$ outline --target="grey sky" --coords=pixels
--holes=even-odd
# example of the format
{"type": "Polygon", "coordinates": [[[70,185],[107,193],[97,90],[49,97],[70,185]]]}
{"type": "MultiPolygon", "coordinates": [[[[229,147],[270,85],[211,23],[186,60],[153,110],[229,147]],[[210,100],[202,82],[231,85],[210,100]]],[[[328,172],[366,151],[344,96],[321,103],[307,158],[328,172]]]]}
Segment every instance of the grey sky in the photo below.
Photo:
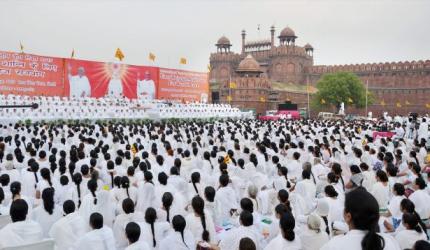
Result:
{"type": "Polygon", "coordinates": [[[277,36],[283,27],[290,26],[298,37],[297,44],[302,45],[308,42],[314,46],[315,50],[314,54],[315,64],[336,64],[430,59],[430,0],[340,0],[336,1],[318,0],[255,0],[251,1],[229,0],[100,0],[0,0],[0,50],[19,51],[19,40],[24,44],[26,52],[30,53],[69,58],[72,48],[76,49],[76,58],[103,61],[112,61],[116,46],[120,47],[125,55],[125,63],[151,66],[147,54],[152,51],[157,57],[155,65],[160,66],[205,71],[210,53],[215,51],[214,45],[220,36],[225,35],[232,41],[234,51],[239,52],[241,41],[240,31],[246,28],[248,40],[270,38],[270,25],[275,24],[277,36]],[[188,65],[180,66],[178,62],[181,56],[188,58],[188,65]],[[259,23],[261,27],[260,33],[256,30],[259,23]]]}

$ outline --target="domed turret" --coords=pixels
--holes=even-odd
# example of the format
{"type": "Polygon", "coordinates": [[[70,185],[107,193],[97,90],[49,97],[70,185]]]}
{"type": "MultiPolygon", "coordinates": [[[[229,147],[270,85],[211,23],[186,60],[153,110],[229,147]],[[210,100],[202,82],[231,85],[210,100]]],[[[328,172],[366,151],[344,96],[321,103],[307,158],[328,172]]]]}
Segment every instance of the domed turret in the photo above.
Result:
{"type": "Polygon", "coordinates": [[[308,43],[307,44],[306,43],[304,47],[306,54],[308,54],[310,56],[314,55],[313,54],[313,50],[314,50],[312,46],[308,43]]]}
{"type": "Polygon", "coordinates": [[[218,39],[217,43],[215,44],[217,48],[217,51],[222,53],[225,52],[225,53],[230,52],[230,47],[232,46],[229,39],[225,36],[222,36],[222,37],[218,39]]]}
{"type": "Polygon", "coordinates": [[[278,38],[280,39],[280,43],[282,44],[291,45],[289,44],[293,45],[295,44],[295,40],[297,37],[292,29],[288,27],[285,27],[281,32],[278,38]]]}
{"type": "Polygon", "coordinates": [[[247,57],[242,60],[239,64],[238,68],[237,68],[236,72],[241,73],[255,73],[259,75],[262,71],[258,62],[254,59],[252,55],[248,55],[247,57]]]}

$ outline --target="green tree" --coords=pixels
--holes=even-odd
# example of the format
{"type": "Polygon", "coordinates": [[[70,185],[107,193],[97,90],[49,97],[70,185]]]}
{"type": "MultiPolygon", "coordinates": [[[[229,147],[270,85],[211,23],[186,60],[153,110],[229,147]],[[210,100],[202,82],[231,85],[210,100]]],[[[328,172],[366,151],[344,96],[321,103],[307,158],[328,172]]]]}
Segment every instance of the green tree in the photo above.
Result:
{"type": "MultiPolygon", "coordinates": [[[[312,97],[312,105],[315,109],[321,106],[333,106],[339,109],[342,102],[343,102],[345,106],[349,106],[353,105],[357,108],[361,108],[365,107],[366,103],[366,88],[357,75],[349,72],[340,72],[336,73],[325,74],[318,82],[317,85],[318,92],[312,97]]],[[[367,99],[368,105],[373,104],[373,97],[371,93],[367,93],[368,101],[367,99]]]]}

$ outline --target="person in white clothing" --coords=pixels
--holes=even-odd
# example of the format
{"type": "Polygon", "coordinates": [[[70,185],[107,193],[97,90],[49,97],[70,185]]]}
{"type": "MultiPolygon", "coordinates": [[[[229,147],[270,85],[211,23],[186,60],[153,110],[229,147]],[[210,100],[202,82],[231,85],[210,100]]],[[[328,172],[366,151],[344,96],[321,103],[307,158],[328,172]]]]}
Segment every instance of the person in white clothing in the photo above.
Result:
{"type": "Polygon", "coordinates": [[[139,99],[154,100],[156,96],[156,89],[154,81],[151,78],[149,71],[145,71],[144,78],[145,79],[141,80],[140,75],[140,73],[137,74],[137,94],[139,99]]]}
{"type": "Polygon", "coordinates": [[[299,237],[297,237],[294,231],[295,225],[295,220],[292,214],[287,212],[283,214],[281,218],[279,223],[281,231],[281,233],[267,244],[267,246],[263,250],[281,249],[302,250],[302,244],[299,237]]]}
{"type": "Polygon", "coordinates": [[[130,222],[126,225],[125,230],[125,234],[128,240],[129,244],[125,249],[126,250],[150,250],[150,249],[147,243],[139,240],[141,235],[141,231],[139,225],[134,222],[130,222]]]}
{"type": "Polygon", "coordinates": [[[402,230],[395,235],[395,238],[399,244],[402,250],[403,249],[412,249],[412,248],[416,241],[421,240],[427,240],[427,236],[424,232],[419,223],[417,216],[413,214],[409,213],[404,213],[402,217],[402,223],[406,230],[402,230]]]}
{"type": "Polygon", "coordinates": [[[115,245],[115,239],[111,228],[103,225],[103,216],[99,213],[96,212],[90,215],[89,222],[90,226],[92,230],[81,237],[76,243],[74,249],[77,250],[116,250],[115,245]]]}
{"type": "Polygon", "coordinates": [[[321,228],[321,222],[320,217],[314,214],[310,214],[307,219],[307,226],[302,233],[300,237],[300,238],[302,245],[302,249],[305,250],[319,250],[323,245],[329,241],[329,237],[327,233],[319,228],[321,228]]]}
{"type": "Polygon", "coordinates": [[[36,222],[31,220],[27,220],[27,216],[29,208],[27,202],[22,199],[17,199],[12,202],[10,210],[10,215],[12,222],[3,227],[0,231],[0,249],[7,247],[13,247],[26,244],[34,243],[43,240],[43,231],[41,226],[36,222]]]}
{"type": "Polygon", "coordinates": [[[400,250],[400,247],[393,237],[385,234],[377,233],[378,229],[379,213],[379,205],[375,198],[363,188],[360,187],[346,194],[345,201],[344,219],[348,226],[350,231],[346,234],[342,236],[338,236],[333,238],[320,249],[323,250],[339,250],[343,249],[358,250],[366,249],[393,250],[400,250]]]}
{"type": "Polygon", "coordinates": [[[45,188],[42,193],[42,198],[43,204],[35,208],[32,213],[32,219],[37,222],[42,226],[44,237],[47,238],[50,230],[52,226],[56,221],[60,219],[62,214],[60,208],[55,204],[54,199],[54,188],[45,188]]]}
{"type": "Polygon", "coordinates": [[[186,222],[184,218],[180,215],[175,215],[172,220],[172,225],[173,229],[160,243],[158,250],[171,250],[174,245],[175,250],[183,250],[196,249],[196,246],[194,238],[191,232],[186,229],[186,222]]]}
{"type": "Polygon", "coordinates": [[[83,218],[74,210],[76,209],[75,204],[72,200],[66,200],[63,205],[64,217],[63,217],[53,224],[49,232],[49,237],[53,238],[55,242],[57,249],[69,249],[75,244],[78,239],[84,235],[87,231],[87,226],[83,218]]]}
{"type": "Polygon", "coordinates": [[[205,205],[204,200],[200,196],[196,196],[191,200],[191,205],[194,212],[187,215],[186,220],[188,227],[192,233],[197,243],[201,241],[208,242],[215,244],[216,242],[216,237],[215,226],[211,216],[209,216],[209,213],[204,209],[205,205]]]}
{"type": "Polygon", "coordinates": [[[72,75],[71,72],[72,68],[69,64],[68,71],[68,75],[70,90],[70,97],[90,97],[91,95],[91,86],[89,81],[86,75],[85,76],[85,71],[84,67],[78,67],[77,74],[78,75],[72,75]]]}

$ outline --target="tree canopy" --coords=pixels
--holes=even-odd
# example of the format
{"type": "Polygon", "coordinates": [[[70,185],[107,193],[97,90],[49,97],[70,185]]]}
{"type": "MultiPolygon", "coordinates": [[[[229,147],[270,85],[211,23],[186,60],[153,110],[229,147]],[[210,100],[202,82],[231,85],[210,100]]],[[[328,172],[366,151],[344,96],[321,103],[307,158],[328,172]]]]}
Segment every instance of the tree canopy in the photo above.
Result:
{"type": "Polygon", "coordinates": [[[340,72],[336,73],[325,74],[318,82],[317,85],[318,92],[313,96],[312,103],[314,107],[331,105],[339,108],[341,103],[343,102],[345,106],[354,106],[358,108],[363,108],[366,104],[366,93],[368,96],[368,106],[373,102],[373,98],[371,94],[367,93],[365,85],[361,81],[358,76],[352,73],[348,72],[340,72]]]}

